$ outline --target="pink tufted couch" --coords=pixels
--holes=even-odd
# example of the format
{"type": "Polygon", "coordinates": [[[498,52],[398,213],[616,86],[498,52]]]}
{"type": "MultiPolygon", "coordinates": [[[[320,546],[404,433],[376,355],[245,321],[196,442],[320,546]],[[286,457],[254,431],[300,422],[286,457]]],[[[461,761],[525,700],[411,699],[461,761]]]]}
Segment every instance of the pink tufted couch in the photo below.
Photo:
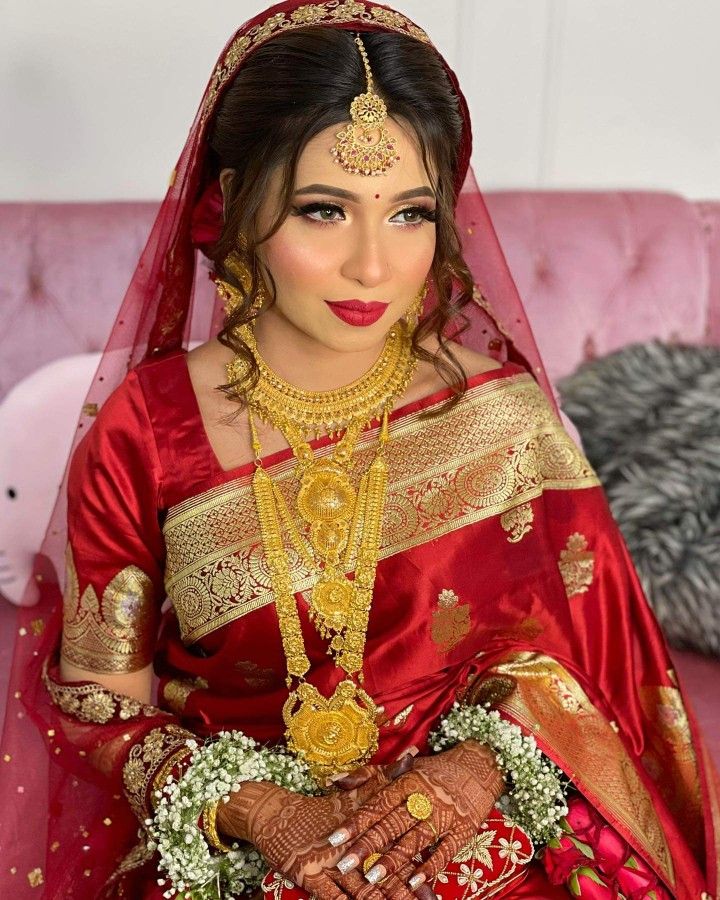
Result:
{"type": "MultiPolygon", "coordinates": [[[[554,381],[570,372],[586,357],[605,354],[630,342],[657,339],[720,344],[720,202],[691,202],[673,194],[650,192],[566,192],[503,191],[488,194],[489,208],[554,381]]],[[[37,204],[0,204],[0,307],[3,325],[0,329],[0,401],[10,387],[40,365],[63,356],[100,349],[155,214],[155,203],[37,204]]],[[[720,765],[720,705],[716,687],[720,680],[720,664],[688,653],[676,653],[676,664],[720,765]]],[[[0,596],[0,716],[10,644],[12,608],[0,596]]]]}

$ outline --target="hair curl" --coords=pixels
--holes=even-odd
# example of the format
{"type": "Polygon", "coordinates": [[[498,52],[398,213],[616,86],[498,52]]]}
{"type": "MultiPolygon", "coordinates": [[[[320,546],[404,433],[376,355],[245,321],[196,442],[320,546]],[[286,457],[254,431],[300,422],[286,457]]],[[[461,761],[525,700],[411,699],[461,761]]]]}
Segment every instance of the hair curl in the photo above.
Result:
{"type": "MultiPolygon", "coordinates": [[[[263,278],[268,287],[270,304],[276,299],[275,285],[270,273],[261,273],[256,247],[276,233],[290,212],[298,161],[307,143],[324,129],[347,121],[350,103],[366,86],[365,71],[352,34],[344,30],[311,26],[276,35],[250,56],[221,100],[210,134],[212,173],[216,178],[225,167],[236,170],[226,195],[226,214],[221,236],[210,252],[216,274],[238,288],[243,301],[227,318],[217,339],[248,363],[248,375],[241,381],[219,387],[235,399],[243,388],[255,385],[259,373],[251,353],[235,329],[258,315],[252,307],[263,278]],[[257,234],[256,216],[268,191],[271,175],[279,168],[282,174],[280,206],[275,220],[266,234],[257,234]],[[251,274],[250,284],[242,285],[224,263],[233,250],[251,274]]],[[[377,92],[385,99],[389,115],[408,124],[417,138],[425,167],[436,195],[436,246],[431,275],[438,303],[421,322],[413,334],[413,350],[418,358],[432,363],[453,392],[443,410],[457,403],[467,388],[467,374],[447,343],[467,330],[468,322],[461,310],[472,300],[473,278],[463,257],[454,217],[454,185],[462,128],[457,97],[435,50],[403,34],[362,32],[377,92]],[[434,331],[440,348],[433,354],[420,345],[434,331]]]]}

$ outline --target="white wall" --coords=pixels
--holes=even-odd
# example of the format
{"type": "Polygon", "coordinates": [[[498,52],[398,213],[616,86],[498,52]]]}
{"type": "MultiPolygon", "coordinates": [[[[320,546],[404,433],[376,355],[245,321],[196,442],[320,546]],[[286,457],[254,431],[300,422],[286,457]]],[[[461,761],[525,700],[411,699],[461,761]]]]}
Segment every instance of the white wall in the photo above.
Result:
{"type": "MultiPolygon", "coordinates": [[[[692,198],[720,198],[720,0],[396,0],[393,5],[423,25],[457,71],[471,107],[475,133],[474,167],[484,188],[520,187],[640,188],[672,190],[692,198]]],[[[146,199],[161,197],[218,52],[235,27],[263,7],[260,0],[6,0],[0,13],[0,200],[146,199]]]]}

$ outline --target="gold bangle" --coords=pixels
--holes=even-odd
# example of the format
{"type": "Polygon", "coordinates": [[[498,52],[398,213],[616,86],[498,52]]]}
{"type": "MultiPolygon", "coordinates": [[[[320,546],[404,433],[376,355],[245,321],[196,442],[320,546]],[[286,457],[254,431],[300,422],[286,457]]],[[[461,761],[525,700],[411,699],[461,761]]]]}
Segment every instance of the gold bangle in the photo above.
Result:
{"type": "Polygon", "coordinates": [[[220,801],[218,800],[207,805],[204,809],[202,815],[202,829],[210,846],[219,851],[225,853],[229,852],[232,848],[223,842],[219,836],[216,823],[218,806],[220,801]]]}

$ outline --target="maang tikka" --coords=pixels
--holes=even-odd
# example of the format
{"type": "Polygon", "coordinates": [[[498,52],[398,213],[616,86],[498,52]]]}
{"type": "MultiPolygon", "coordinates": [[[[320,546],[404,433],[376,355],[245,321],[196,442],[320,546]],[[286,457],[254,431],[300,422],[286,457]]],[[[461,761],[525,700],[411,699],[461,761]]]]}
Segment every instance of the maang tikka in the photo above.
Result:
{"type": "Polygon", "coordinates": [[[336,135],[337,141],[331,152],[338,164],[351,174],[378,175],[385,173],[400,158],[397,154],[394,141],[384,126],[387,116],[387,109],[383,100],[374,90],[373,78],[364,44],[360,36],[356,35],[355,42],[359,49],[364,66],[367,80],[366,92],[355,97],[351,104],[350,110],[351,122],[345,129],[336,135]]]}

